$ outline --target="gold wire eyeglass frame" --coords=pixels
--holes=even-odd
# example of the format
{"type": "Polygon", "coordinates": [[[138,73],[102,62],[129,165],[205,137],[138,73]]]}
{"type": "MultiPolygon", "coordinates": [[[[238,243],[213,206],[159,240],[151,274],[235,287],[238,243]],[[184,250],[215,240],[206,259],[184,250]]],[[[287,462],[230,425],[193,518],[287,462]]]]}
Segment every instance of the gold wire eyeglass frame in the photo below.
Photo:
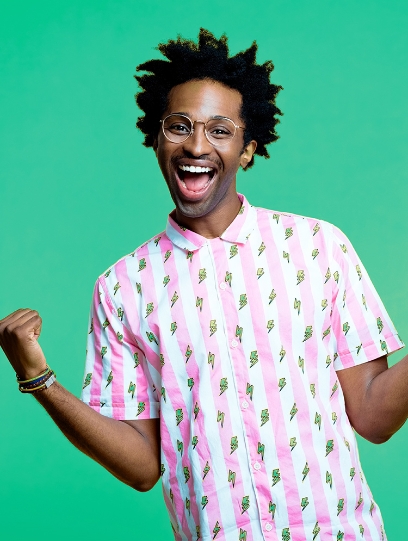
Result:
{"type": "Polygon", "coordinates": [[[166,139],[175,144],[185,142],[188,138],[194,134],[194,124],[198,123],[202,123],[204,126],[204,132],[207,139],[211,145],[216,146],[223,146],[228,144],[235,136],[237,129],[245,130],[245,128],[241,126],[235,124],[233,120],[227,117],[219,116],[212,117],[205,122],[202,120],[197,120],[193,121],[188,115],[171,113],[163,119],[159,120],[161,124],[163,133],[166,139]],[[214,142],[210,140],[206,127],[208,123],[213,120],[226,120],[232,123],[235,129],[233,134],[231,138],[226,139],[224,143],[215,144],[214,142]],[[191,126],[191,130],[185,138],[175,141],[171,139],[166,135],[165,130],[164,124],[167,119],[173,116],[182,117],[188,120],[191,126]]]}

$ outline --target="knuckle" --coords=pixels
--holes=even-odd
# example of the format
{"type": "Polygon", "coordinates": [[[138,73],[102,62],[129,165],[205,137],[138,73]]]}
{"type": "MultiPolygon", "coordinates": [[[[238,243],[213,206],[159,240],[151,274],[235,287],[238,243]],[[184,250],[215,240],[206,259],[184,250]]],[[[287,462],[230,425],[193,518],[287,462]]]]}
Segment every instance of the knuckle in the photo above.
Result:
{"type": "Polygon", "coordinates": [[[12,334],[18,338],[21,338],[25,333],[24,329],[20,328],[22,327],[18,327],[13,330],[12,334]]]}
{"type": "Polygon", "coordinates": [[[4,333],[6,336],[10,336],[13,332],[14,327],[13,326],[12,324],[7,324],[9,325],[5,325],[4,329],[4,333]]]}

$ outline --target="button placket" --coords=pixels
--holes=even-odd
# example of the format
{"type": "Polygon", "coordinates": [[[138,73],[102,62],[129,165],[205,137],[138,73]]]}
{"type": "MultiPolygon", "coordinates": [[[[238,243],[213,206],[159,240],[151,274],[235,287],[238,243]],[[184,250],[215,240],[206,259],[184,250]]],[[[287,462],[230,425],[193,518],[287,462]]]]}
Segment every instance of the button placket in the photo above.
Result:
{"type": "MultiPolygon", "coordinates": [[[[218,269],[216,255],[211,248],[210,252],[213,268],[217,276],[215,284],[218,299],[220,306],[222,320],[225,331],[226,343],[229,350],[229,357],[234,385],[237,393],[237,397],[238,415],[242,424],[243,444],[247,450],[246,463],[246,467],[251,478],[254,497],[261,517],[263,518],[260,528],[263,528],[264,521],[268,519],[268,516],[262,512],[263,508],[267,509],[267,505],[261,505],[262,499],[258,493],[260,487],[264,484],[270,483],[265,470],[258,461],[259,455],[256,454],[256,449],[251,441],[252,427],[256,422],[254,409],[252,403],[245,395],[246,378],[243,381],[243,374],[236,370],[238,358],[244,363],[244,353],[240,338],[237,334],[238,328],[239,320],[232,325],[231,317],[228,310],[233,311],[236,303],[234,295],[234,289],[229,287],[232,286],[223,279],[225,272],[225,267],[218,269]]],[[[216,251],[218,243],[213,242],[210,246],[216,251]]]]}

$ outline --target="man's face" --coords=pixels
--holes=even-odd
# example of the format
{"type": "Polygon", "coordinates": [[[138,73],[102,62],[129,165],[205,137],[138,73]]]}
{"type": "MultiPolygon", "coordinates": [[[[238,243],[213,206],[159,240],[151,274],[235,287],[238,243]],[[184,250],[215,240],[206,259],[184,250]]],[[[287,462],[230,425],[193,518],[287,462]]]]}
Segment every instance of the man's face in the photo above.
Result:
{"type": "MultiPolygon", "coordinates": [[[[252,142],[244,149],[243,129],[237,129],[234,137],[224,146],[214,146],[206,139],[203,123],[195,123],[194,133],[183,142],[175,144],[166,138],[160,128],[155,146],[155,150],[160,168],[168,186],[172,198],[179,212],[187,218],[198,218],[208,215],[222,202],[222,207],[230,200],[236,200],[236,173],[241,164],[244,168],[251,159],[256,143],[252,142]],[[183,170],[187,166],[211,168],[211,171],[198,173],[183,170]]],[[[215,116],[227,117],[239,126],[245,127],[240,115],[242,98],[239,92],[217,82],[208,80],[193,80],[174,87],[170,90],[168,107],[161,118],[173,113],[182,113],[190,117],[192,121],[200,120],[204,122],[215,116]]]]}

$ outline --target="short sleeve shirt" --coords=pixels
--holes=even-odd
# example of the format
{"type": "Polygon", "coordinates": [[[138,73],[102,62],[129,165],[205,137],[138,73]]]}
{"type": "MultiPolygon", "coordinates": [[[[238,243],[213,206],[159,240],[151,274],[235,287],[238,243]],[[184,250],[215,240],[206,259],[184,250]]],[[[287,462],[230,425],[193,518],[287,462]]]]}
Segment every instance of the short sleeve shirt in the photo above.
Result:
{"type": "Polygon", "coordinates": [[[161,418],[161,471],[164,496],[176,540],[228,541],[385,540],[381,515],[361,470],[354,432],[346,415],[344,398],[336,372],[366,362],[400,349],[403,345],[355,250],[342,232],[328,222],[254,207],[241,195],[242,208],[236,218],[219,238],[208,239],[181,227],[169,216],[166,230],[111,267],[97,281],[91,313],[82,399],[99,413],[117,419],[161,418]]]}

